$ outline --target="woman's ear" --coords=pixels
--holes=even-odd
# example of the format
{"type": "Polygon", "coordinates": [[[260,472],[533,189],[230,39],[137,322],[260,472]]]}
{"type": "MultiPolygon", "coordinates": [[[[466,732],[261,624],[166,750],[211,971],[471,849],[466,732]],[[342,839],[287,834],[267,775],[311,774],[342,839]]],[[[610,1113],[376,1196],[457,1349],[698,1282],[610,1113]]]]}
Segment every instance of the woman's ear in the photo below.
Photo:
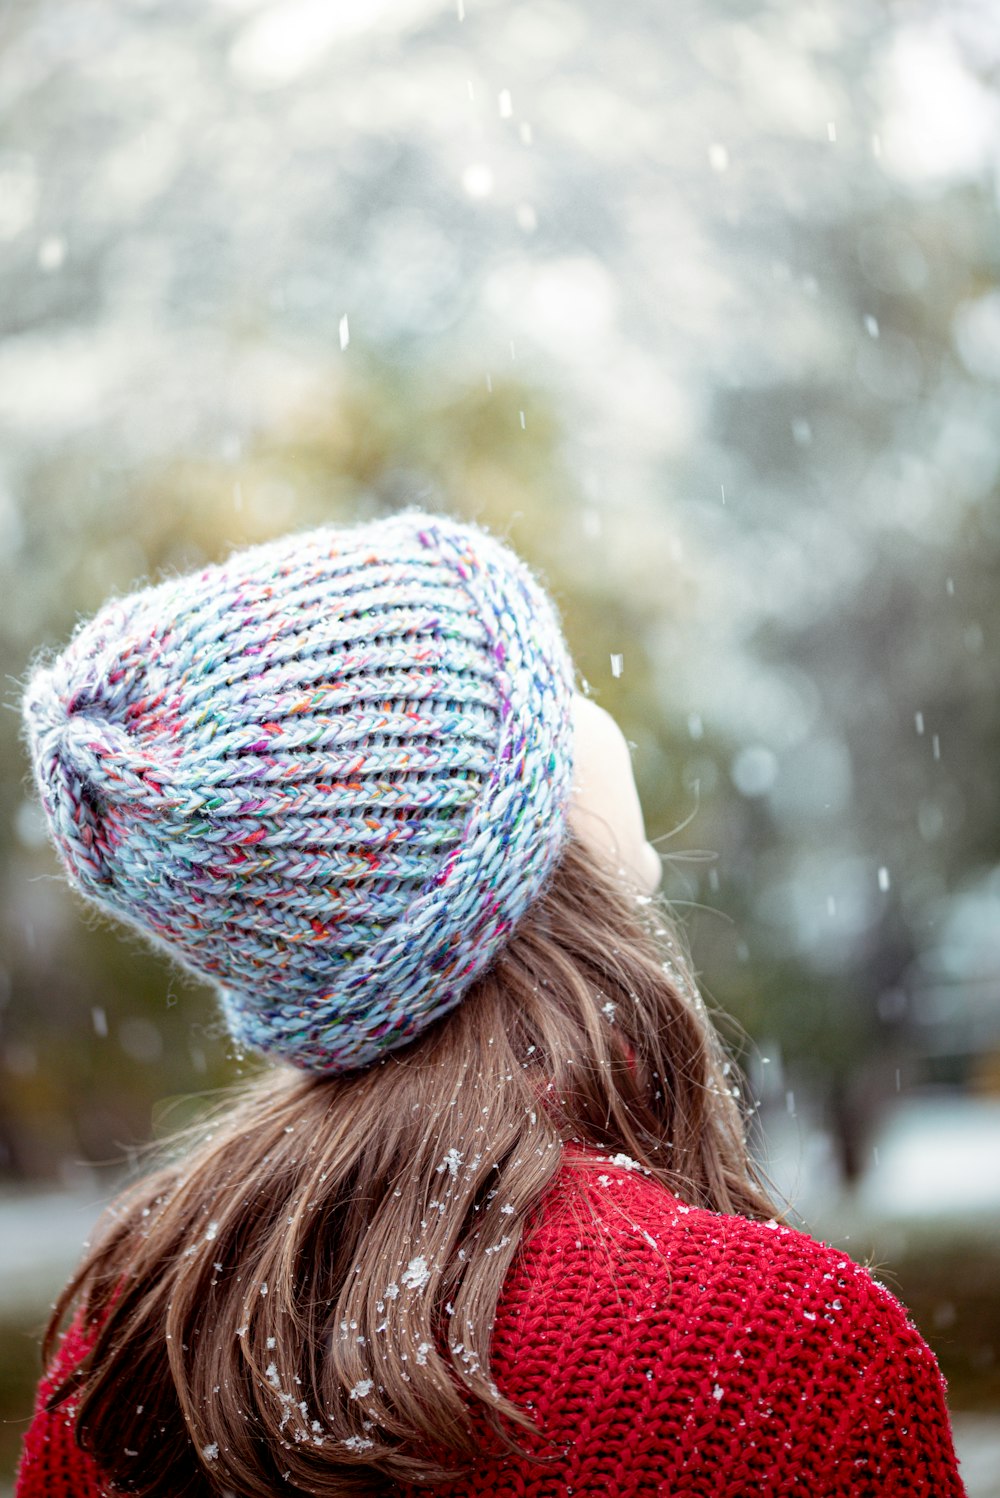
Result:
{"type": "Polygon", "coordinates": [[[574,755],[574,779],[569,818],[572,830],[588,847],[646,893],[652,894],[661,882],[662,866],[659,857],[646,838],[642,811],[634,779],[630,751],[621,730],[610,714],[589,699],[577,694],[573,697],[574,755]]]}

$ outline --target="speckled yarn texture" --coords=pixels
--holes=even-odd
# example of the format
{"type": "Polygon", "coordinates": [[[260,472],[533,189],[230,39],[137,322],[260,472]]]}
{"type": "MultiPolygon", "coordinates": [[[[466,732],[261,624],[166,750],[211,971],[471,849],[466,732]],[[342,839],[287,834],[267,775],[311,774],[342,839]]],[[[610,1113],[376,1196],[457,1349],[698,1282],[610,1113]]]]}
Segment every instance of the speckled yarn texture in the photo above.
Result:
{"type": "Polygon", "coordinates": [[[403,1044],[456,1004],[542,890],[562,849],[572,771],[571,706],[573,671],[551,603],[528,569],[505,546],[475,526],[411,511],[359,527],[319,530],[239,552],[223,563],[117,600],[79,630],[63,654],[34,672],[25,695],[25,716],[36,781],[53,837],[72,883],[218,986],[227,1023],[238,1043],[307,1068],[332,1073],[360,1067],[403,1044]]]}

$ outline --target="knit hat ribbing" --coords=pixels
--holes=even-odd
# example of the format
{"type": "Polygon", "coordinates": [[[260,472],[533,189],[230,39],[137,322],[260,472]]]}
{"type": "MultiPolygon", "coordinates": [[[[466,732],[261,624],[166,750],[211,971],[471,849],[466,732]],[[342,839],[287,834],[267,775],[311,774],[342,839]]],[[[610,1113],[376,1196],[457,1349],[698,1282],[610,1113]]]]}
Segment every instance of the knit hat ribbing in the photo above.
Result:
{"type": "Polygon", "coordinates": [[[56,846],[74,884],[218,986],[227,1023],[239,1042],[308,1068],[331,1073],[359,1067],[405,1042],[454,1005],[495,956],[526,907],[538,896],[563,846],[570,781],[572,668],[551,603],[525,566],[502,544],[473,526],[411,511],[369,525],[297,535],[235,554],[226,562],[114,602],[80,630],[60,657],[33,673],[24,709],[36,780],[56,846]]]}

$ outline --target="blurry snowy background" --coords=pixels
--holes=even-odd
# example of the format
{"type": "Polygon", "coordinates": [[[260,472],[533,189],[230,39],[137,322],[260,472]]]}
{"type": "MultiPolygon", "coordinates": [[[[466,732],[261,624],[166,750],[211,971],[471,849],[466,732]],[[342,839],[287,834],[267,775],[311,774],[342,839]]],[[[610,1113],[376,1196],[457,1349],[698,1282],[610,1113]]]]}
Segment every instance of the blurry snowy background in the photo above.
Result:
{"type": "Polygon", "coordinates": [[[906,1297],[947,1370],[973,1493],[998,1494],[1000,1381],[1000,702],[998,660],[1000,525],[1000,18],[993,0],[638,0],[627,7],[568,0],[5,0],[0,13],[0,618],[8,710],[2,716],[0,1070],[0,1435],[9,1472],[35,1374],[33,1335],[95,1212],[135,1145],[183,1118],[182,1097],[234,1074],[205,996],[85,914],[60,883],[25,776],[15,705],[28,660],[116,590],[299,525],[376,514],[415,500],[482,520],[511,539],[550,579],[583,674],[633,740],[650,829],[670,856],[665,887],[684,912],[707,992],[744,1027],[728,1031],[760,1101],[759,1149],[808,1225],[865,1257],[906,1297]]]}

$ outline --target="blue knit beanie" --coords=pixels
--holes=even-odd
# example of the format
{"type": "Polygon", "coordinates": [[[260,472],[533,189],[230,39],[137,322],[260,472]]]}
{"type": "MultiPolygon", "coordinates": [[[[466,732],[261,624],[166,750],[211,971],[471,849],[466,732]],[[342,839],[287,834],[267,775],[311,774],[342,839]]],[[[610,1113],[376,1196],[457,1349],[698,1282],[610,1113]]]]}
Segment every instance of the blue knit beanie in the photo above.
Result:
{"type": "Polygon", "coordinates": [[[408,1041],[453,1006],[497,954],[524,910],[540,893],[563,847],[572,767],[570,708],[574,675],[552,605],[529,571],[505,546],[474,526],[413,511],[373,523],[296,535],[234,554],[227,562],[116,601],[80,629],[60,657],[34,671],[25,696],[25,713],[36,780],[55,844],[73,884],[217,985],[228,1026],[239,1043],[310,1069],[333,1073],[360,1067],[408,1041]]]}

